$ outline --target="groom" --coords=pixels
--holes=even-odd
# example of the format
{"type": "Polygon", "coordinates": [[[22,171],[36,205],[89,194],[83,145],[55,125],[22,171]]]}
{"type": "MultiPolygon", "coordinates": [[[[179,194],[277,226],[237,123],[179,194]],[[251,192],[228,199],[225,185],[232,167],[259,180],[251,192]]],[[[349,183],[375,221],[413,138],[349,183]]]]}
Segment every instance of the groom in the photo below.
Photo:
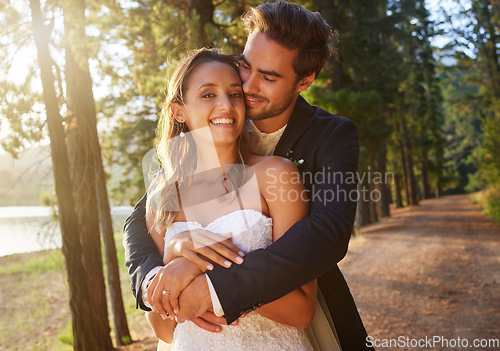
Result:
{"type": "MultiPolygon", "coordinates": [[[[344,182],[348,174],[357,171],[359,148],[356,128],[350,120],[333,115],[309,104],[298,94],[308,87],[319,73],[330,52],[330,47],[334,40],[331,30],[319,13],[313,13],[297,5],[281,2],[267,3],[250,10],[242,19],[249,35],[241,60],[240,73],[246,98],[247,115],[252,129],[251,137],[259,153],[268,155],[272,154],[290,158],[298,162],[310,200],[310,215],[292,226],[280,239],[264,250],[257,250],[246,255],[244,264],[225,268],[219,267],[195,278],[180,296],[180,309],[177,316],[181,321],[198,316],[211,309],[223,315],[229,325],[241,315],[283,296],[302,285],[317,278],[319,287],[327,303],[343,350],[367,350],[365,330],[346,282],[337,264],[346,254],[355,215],[356,204],[352,199],[357,185],[344,182]]],[[[163,263],[154,243],[147,233],[145,222],[145,196],[127,220],[124,230],[124,245],[126,249],[126,262],[131,278],[133,291],[141,308],[149,310],[142,300],[142,287],[163,263]]]]}

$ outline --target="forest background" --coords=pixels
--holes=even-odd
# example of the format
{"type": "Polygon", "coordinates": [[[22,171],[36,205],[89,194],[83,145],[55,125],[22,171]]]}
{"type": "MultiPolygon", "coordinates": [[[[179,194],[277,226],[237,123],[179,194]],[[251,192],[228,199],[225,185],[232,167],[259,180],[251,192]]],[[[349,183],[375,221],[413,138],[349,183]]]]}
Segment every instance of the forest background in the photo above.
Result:
{"type": "MultiPolygon", "coordinates": [[[[112,261],[114,246],[103,219],[110,200],[113,204],[135,204],[144,192],[142,157],[153,147],[157,119],[169,74],[188,50],[201,47],[216,47],[230,53],[242,53],[246,37],[239,18],[247,9],[262,2],[241,0],[140,1],[118,0],[85,1],[80,0],[16,1],[0,0],[0,124],[2,148],[15,157],[34,146],[50,144],[56,191],[43,195],[45,204],[58,204],[71,296],[85,307],[78,313],[78,303],[71,306],[75,316],[86,310],[101,311],[106,298],[94,292],[94,300],[85,302],[85,296],[77,296],[76,287],[84,293],[91,286],[103,286],[101,262],[90,262],[89,257],[100,249],[99,231],[106,246],[106,264],[112,261]],[[78,273],[90,277],[82,290],[81,281],[71,280],[78,273]],[[31,51],[33,60],[22,60],[31,51]],[[99,218],[99,222],[88,221],[91,217],[99,218]]],[[[390,214],[390,202],[397,207],[418,205],[419,200],[449,194],[483,190],[482,206],[493,217],[500,221],[500,81],[499,2],[494,0],[461,0],[436,3],[413,0],[311,0],[296,2],[311,10],[319,11],[331,26],[341,33],[340,55],[330,59],[312,87],[303,94],[308,101],[333,113],[353,119],[358,127],[361,145],[360,173],[391,174],[389,183],[370,181],[366,176],[358,187],[381,194],[377,201],[359,201],[357,223],[361,227],[390,214]]],[[[73,321],[73,332],[110,332],[102,324],[100,328],[73,321]]],[[[16,177],[3,169],[0,173],[2,187],[11,189],[16,177]]],[[[12,204],[10,192],[3,204],[12,204]]],[[[96,348],[109,348],[109,341],[96,348]]]]}
{"type": "MultiPolygon", "coordinates": [[[[308,101],[334,113],[354,120],[359,130],[362,149],[360,172],[389,172],[391,183],[378,205],[360,204],[363,215],[360,226],[388,214],[387,203],[393,201],[399,206],[441,194],[489,189],[487,211],[498,218],[499,207],[498,106],[499,82],[498,1],[447,1],[440,5],[419,1],[402,1],[303,1],[298,3],[312,10],[317,10],[341,33],[340,57],[330,59],[322,73],[305,95],[308,101]],[[427,7],[433,7],[432,17],[427,7]]],[[[102,154],[112,203],[116,205],[133,204],[145,193],[141,159],[153,146],[157,116],[164,96],[167,77],[180,58],[191,49],[204,46],[217,47],[231,53],[241,53],[246,36],[239,20],[242,13],[259,1],[172,1],[92,1],[85,5],[85,36],[70,39],[88,59],[92,77],[102,154]]],[[[34,145],[47,145],[48,130],[30,19],[29,1],[4,2],[1,9],[2,37],[0,44],[0,86],[2,99],[0,106],[1,147],[16,157],[34,145]]],[[[67,117],[67,94],[64,57],[64,17],[61,0],[42,3],[44,21],[50,32],[50,50],[61,114],[67,117]]],[[[30,194],[25,184],[16,190],[5,194],[2,204],[31,204],[38,199],[38,190],[30,194]]],[[[21,175],[4,168],[0,171],[1,188],[11,189],[21,175]]],[[[373,188],[378,184],[363,184],[373,188]]],[[[41,183],[40,175],[34,177],[41,183]]]]}

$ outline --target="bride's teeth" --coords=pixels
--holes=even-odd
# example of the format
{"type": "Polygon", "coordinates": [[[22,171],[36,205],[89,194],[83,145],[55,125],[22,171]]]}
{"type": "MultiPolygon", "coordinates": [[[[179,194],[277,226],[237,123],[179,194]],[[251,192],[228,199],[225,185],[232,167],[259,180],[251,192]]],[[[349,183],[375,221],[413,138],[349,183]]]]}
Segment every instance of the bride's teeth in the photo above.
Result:
{"type": "Polygon", "coordinates": [[[211,123],[215,125],[226,124],[233,124],[234,120],[235,119],[229,118],[222,118],[220,119],[212,120],[211,123]]]}

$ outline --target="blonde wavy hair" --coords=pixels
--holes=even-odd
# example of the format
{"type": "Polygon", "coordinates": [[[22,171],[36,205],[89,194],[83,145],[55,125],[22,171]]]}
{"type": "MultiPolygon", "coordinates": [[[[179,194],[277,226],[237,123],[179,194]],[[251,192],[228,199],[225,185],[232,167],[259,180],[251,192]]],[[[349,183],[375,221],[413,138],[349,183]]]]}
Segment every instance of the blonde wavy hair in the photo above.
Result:
{"type": "MultiPolygon", "coordinates": [[[[190,52],[176,69],[169,81],[166,97],[161,110],[157,127],[155,145],[157,158],[160,164],[160,169],[150,175],[151,184],[148,190],[146,209],[154,214],[153,226],[161,234],[174,222],[177,212],[181,210],[180,193],[190,186],[192,176],[196,168],[196,161],[197,157],[196,144],[186,124],[177,121],[172,110],[172,104],[178,104],[185,105],[184,97],[191,74],[202,64],[212,62],[220,62],[228,65],[238,71],[239,60],[237,56],[222,53],[216,49],[208,49],[204,48],[190,52]],[[184,137],[179,137],[182,132],[186,133],[184,137]]],[[[226,173],[227,191],[231,194],[237,195],[237,190],[245,180],[241,167],[232,167],[226,173]]],[[[247,149],[248,132],[245,125],[238,139],[235,158],[235,164],[244,164],[248,154],[247,149]]]]}

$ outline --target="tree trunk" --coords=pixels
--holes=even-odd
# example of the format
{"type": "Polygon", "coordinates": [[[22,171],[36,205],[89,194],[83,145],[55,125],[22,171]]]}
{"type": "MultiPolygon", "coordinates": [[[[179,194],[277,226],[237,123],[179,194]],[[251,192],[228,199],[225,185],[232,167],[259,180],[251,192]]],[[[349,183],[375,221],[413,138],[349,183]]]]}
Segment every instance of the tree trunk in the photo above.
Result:
{"type": "Polygon", "coordinates": [[[378,222],[380,217],[378,212],[377,209],[378,202],[372,201],[371,199],[373,195],[376,188],[375,184],[371,183],[367,185],[370,190],[368,197],[369,195],[369,202],[368,200],[370,215],[370,223],[374,223],[378,222]]]}
{"type": "Polygon", "coordinates": [[[439,147],[435,148],[434,151],[434,156],[436,161],[434,173],[436,174],[435,189],[434,188],[435,197],[437,198],[441,196],[442,194],[442,186],[444,182],[444,150],[441,143],[440,143],[439,147]]]}
{"type": "Polygon", "coordinates": [[[41,13],[39,0],[30,0],[30,6],[32,14],[32,23],[37,50],[42,82],[44,102],[46,107],[47,121],[51,143],[51,155],[52,159],[56,194],[58,200],[59,220],[62,237],[62,250],[65,260],[69,290],[69,302],[71,311],[75,350],[98,350],[100,336],[93,319],[92,306],[89,297],[89,288],[86,278],[86,274],[81,254],[82,250],[79,234],[80,229],[77,216],[73,194],[73,186],[69,170],[70,170],[62,118],[59,113],[59,106],[54,84],[49,46],[50,29],[43,24],[44,20],[41,13]]]}
{"type": "MultiPolygon", "coordinates": [[[[406,162],[406,156],[404,150],[403,143],[402,140],[399,144],[400,153],[401,159],[401,163],[403,172],[402,175],[406,205],[408,206],[410,205],[410,201],[409,180],[408,182],[409,177],[407,173],[406,162]]],[[[398,127],[402,135],[402,129],[400,125],[398,125],[398,127]]]]}
{"type": "Polygon", "coordinates": [[[357,209],[358,213],[357,220],[358,227],[362,227],[372,223],[371,218],[370,210],[369,195],[370,189],[368,184],[366,184],[366,179],[362,179],[364,180],[358,184],[358,196],[357,209]],[[368,197],[368,202],[367,200],[368,197]]]}
{"type": "Polygon", "coordinates": [[[377,153],[375,161],[376,168],[376,172],[380,173],[381,180],[375,183],[376,189],[380,195],[380,201],[377,203],[379,216],[382,217],[390,217],[390,210],[389,205],[391,200],[389,187],[386,182],[389,178],[386,179],[387,165],[387,145],[385,141],[383,141],[377,153]]]}
{"type": "Polygon", "coordinates": [[[70,116],[67,130],[68,144],[71,156],[71,166],[81,242],[83,263],[90,290],[88,292],[91,300],[92,322],[95,326],[97,338],[97,342],[92,349],[99,350],[112,350],[113,346],[111,341],[104,281],[99,230],[99,221],[96,188],[96,158],[98,158],[94,140],[95,128],[92,117],[95,113],[95,106],[91,87],[92,85],[88,67],[85,43],[84,18],[84,5],[83,0],[67,0],[63,2],[66,53],[66,83],[68,99],[68,115],[70,116]]]}
{"type": "Polygon", "coordinates": [[[370,223],[375,223],[379,221],[379,214],[377,210],[377,201],[373,200],[378,200],[376,196],[374,196],[376,188],[376,186],[373,181],[374,172],[376,169],[375,160],[375,156],[373,153],[370,157],[370,165],[369,172],[371,173],[367,183],[367,187],[369,191],[367,198],[368,199],[370,215],[370,223]]]}
{"type": "MultiPolygon", "coordinates": [[[[85,97],[86,103],[82,100],[87,108],[85,109],[80,104],[80,110],[85,121],[88,125],[88,144],[91,149],[90,152],[94,161],[95,188],[98,212],[97,216],[104,242],[107,271],[107,277],[111,300],[111,304],[115,329],[115,340],[117,345],[123,345],[131,342],[131,338],[124,308],[121,290],[119,271],[115,245],[112,221],[107,192],[106,183],[97,131],[97,123],[94,99],[92,91],[92,82],[88,68],[87,57],[86,53],[83,53],[73,62],[75,75],[79,77],[74,81],[78,81],[78,89],[81,89],[81,98],[85,97]],[[80,62],[80,66],[76,66],[76,62],[80,62]]],[[[80,6],[79,10],[72,14],[79,24],[83,24],[73,30],[83,37],[84,29],[83,23],[85,22],[83,3],[81,2],[77,4],[80,6]]],[[[73,54],[79,53],[78,49],[71,50],[73,54]]]]}
{"type": "Polygon", "coordinates": [[[208,24],[212,24],[214,23],[213,19],[215,7],[212,0],[188,0],[187,4],[188,3],[186,16],[190,19],[193,15],[199,15],[199,20],[198,27],[195,31],[191,31],[189,41],[191,43],[196,47],[209,46],[213,45],[213,43],[209,42],[206,31],[208,24]]]}
{"type": "MultiPolygon", "coordinates": [[[[340,48],[338,53],[328,58],[324,68],[329,78],[328,81],[328,89],[334,92],[339,91],[342,87],[342,66],[340,48]]],[[[321,13],[323,17],[333,30],[341,31],[340,24],[340,17],[342,13],[342,9],[340,7],[339,1],[335,0],[330,2],[320,1],[316,1],[315,8],[321,13]]]]}
{"type": "Polygon", "coordinates": [[[406,184],[407,184],[408,197],[407,201],[410,206],[414,205],[418,205],[418,191],[413,166],[413,161],[411,145],[406,124],[406,120],[404,116],[402,116],[402,128],[404,157],[405,161],[404,167],[407,180],[406,184]]]}
{"type": "MultiPolygon", "coordinates": [[[[396,202],[396,208],[400,208],[404,207],[403,204],[401,193],[401,174],[400,176],[399,172],[395,172],[394,177],[395,194],[396,202]]],[[[395,171],[397,168],[396,164],[394,167],[395,171]]]]}
{"type": "Polygon", "coordinates": [[[438,185],[437,187],[436,185],[435,193],[435,197],[438,198],[442,196],[442,190],[440,185],[438,185]]]}
{"type": "Polygon", "coordinates": [[[424,199],[428,199],[432,197],[431,192],[429,178],[427,163],[428,163],[427,158],[427,152],[424,152],[422,163],[421,177],[423,193],[423,197],[424,199]]]}
{"type": "MultiPolygon", "coordinates": [[[[392,193],[392,186],[386,184],[386,195],[388,199],[389,209],[389,213],[390,211],[390,205],[395,203],[394,202],[394,201],[392,193]]],[[[392,173],[391,179],[391,183],[394,183],[394,173],[390,172],[388,173],[392,173]]],[[[390,217],[390,212],[389,215],[390,217]]]]}
{"type": "Polygon", "coordinates": [[[93,139],[93,144],[97,150],[95,153],[96,182],[96,187],[99,217],[99,221],[102,235],[104,240],[107,274],[107,281],[110,294],[112,311],[115,330],[115,341],[117,345],[123,345],[130,344],[132,341],[129,330],[123,303],[120,281],[119,269],[114,238],[114,234],[107,191],[105,178],[97,132],[97,127],[95,117],[92,129],[93,139]]]}

